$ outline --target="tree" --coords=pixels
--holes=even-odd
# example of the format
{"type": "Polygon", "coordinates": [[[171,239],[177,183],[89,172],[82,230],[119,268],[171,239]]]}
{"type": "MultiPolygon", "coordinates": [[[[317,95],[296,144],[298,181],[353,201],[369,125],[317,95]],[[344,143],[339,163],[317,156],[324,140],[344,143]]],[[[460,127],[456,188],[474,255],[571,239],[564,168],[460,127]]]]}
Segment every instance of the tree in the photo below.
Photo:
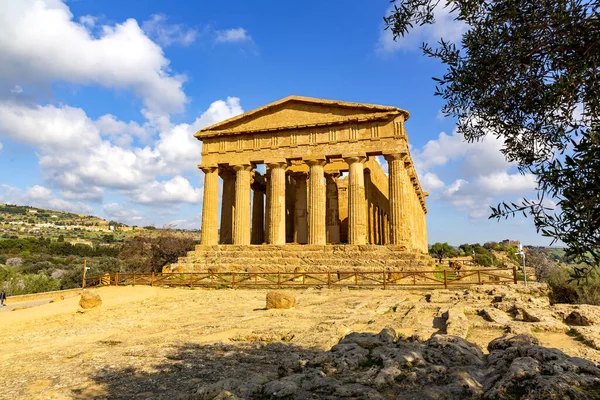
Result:
{"type": "Polygon", "coordinates": [[[436,242],[438,243],[433,244],[429,250],[429,253],[437,258],[439,263],[442,263],[442,259],[453,254],[454,254],[454,250],[452,246],[451,246],[447,243],[442,243],[436,242]]]}
{"type": "MultiPolygon", "coordinates": [[[[566,254],[592,266],[600,265],[600,136],[598,131],[600,107],[600,0],[500,0],[487,2],[479,0],[446,0],[446,8],[467,27],[459,46],[442,38],[436,48],[424,43],[422,49],[425,55],[438,59],[448,68],[444,76],[433,79],[437,82],[435,94],[445,99],[444,114],[458,119],[457,129],[470,143],[490,134],[504,141],[502,151],[507,160],[516,162],[522,173],[531,173],[537,178],[538,198],[510,204],[504,202],[493,208],[490,218],[500,219],[519,214],[531,216],[542,235],[564,242],[567,246],[566,254]],[[549,196],[557,205],[545,201],[549,196]]],[[[395,39],[405,35],[413,26],[435,23],[434,10],[441,0],[398,0],[392,12],[384,18],[386,28],[391,30],[395,39]]]]}

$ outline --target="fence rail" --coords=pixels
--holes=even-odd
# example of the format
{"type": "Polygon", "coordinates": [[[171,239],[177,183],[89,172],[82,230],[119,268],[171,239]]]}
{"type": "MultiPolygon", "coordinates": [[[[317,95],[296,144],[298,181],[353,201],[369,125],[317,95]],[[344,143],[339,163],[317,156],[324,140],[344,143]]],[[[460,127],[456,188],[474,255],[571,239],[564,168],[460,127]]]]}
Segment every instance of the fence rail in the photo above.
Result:
{"type": "Polygon", "coordinates": [[[396,287],[443,287],[511,283],[517,283],[517,269],[513,268],[492,268],[456,271],[452,270],[400,271],[377,271],[373,272],[359,271],[301,272],[221,272],[161,273],[118,273],[86,278],[86,287],[113,285],[117,286],[134,285],[165,286],[233,288],[303,288],[315,286],[332,287],[365,287],[372,288],[379,287],[385,289],[396,287]]]}

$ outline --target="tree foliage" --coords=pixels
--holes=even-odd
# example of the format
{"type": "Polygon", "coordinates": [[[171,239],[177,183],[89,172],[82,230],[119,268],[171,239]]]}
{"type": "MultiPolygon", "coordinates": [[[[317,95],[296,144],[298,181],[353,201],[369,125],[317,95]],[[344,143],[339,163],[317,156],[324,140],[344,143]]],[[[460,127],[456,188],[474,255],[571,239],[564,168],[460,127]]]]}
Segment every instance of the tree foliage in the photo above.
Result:
{"type": "Polygon", "coordinates": [[[454,254],[454,248],[447,243],[440,243],[438,242],[433,244],[429,250],[430,255],[435,256],[438,260],[439,263],[442,263],[442,258],[450,256],[454,254]]]}
{"type": "MultiPolygon", "coordinates": [[[[538,198],[516,203],[504,203],[492,208],[491,218],[502,218],[521,213],[531,216],[542,235],[564,242],[568,246],[567,255],[593,266],[600,266],[600,136],[598,129],[600,106],[600,24],[598,0],[501,0],[495,1],[469,0],[446,0],[445,5],[454,17],[467,26],[459,44],[441,39],[435,48],[425,42],[421,47],[425,55],[438,59],[448,68],[445,75],[433,79],[437,82],[435,94],[445,100],[443,113],[458,120],[457,130],[469,141],[478,141],[488,134],[503,140],[503,152],[507,160],[516,162],[521,172],[535,174],[538,186],[538,198]]],[[[434,10],[442,0],[398,0],[392,12],[384,18],[387,29],[391,30],[395,39],[405,35],[415,26],[435,23],[434,10]]]]}

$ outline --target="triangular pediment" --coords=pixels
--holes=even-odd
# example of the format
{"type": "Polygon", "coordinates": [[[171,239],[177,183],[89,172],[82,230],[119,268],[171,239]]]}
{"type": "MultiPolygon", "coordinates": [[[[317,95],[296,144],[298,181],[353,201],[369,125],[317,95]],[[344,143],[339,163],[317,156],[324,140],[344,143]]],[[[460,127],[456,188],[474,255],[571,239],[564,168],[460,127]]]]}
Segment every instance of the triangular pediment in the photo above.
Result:
{"type": "Polygon", "coordinates": [[[247,132],[269,131],[281,129],[292,129],[296,127],[317,126],[332,124],[338,124],[354,120],[367,120],[373,118],[393,117],[402,114],[406,120],[409,116],[408,112],[395,107],[338,101],[296,96],[290,96],[278,101],[229,119],[198,131],[195,136],[199,138],[225,134],[233,134],[247,132]]]}

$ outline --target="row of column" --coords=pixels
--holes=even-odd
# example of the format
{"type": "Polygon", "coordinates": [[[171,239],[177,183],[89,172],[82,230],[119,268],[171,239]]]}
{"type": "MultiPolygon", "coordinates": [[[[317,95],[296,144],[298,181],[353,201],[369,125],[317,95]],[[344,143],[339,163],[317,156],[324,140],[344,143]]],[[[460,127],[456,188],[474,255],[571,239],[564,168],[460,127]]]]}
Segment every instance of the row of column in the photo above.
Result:
{"type": "MultiPolygon", "coordinates": [[[[254,243],[286,244],[286,175],[287,161],[267,162],[268,176],[266,188],[253,182],[254,197],[251,220],[250,213],[251,165],[233,165],[234,174],[227,169],[219,169],[213,166],[202,167],[205,177],[201,243],[207,245],[219,244],[218,217],[218,181],[219,171],[223,181],[223,200],[220,230],[222,239],[231,237],[233,244],[244,245],[254,243]],[[264,191],[266,191],[267,204],[264,206],[264,191]]],[[[335,243],[340,241],[337,189],[333,176],[324,174],[325,158],[305,160],[309,167],[308,184],[306,174],[294,175],[296,196],[296,205],[294,213],[294,242],[323,245],[328,242],[335,243]]],[[[409,165],[407,155],[402,153],[385,155],[389,168],[389,224],[379,224],[389,230],[379,233],[388,237],[391,244],[401,244],[426,251],[426,238],[424,250],[422,237],[426,237],[425,226],[425,216],[407,169],[409,165]]],[[[364,163],[367,157],[363,155],[354,155],[343,158],[349,167],[348,188],[348,243],[353,244],[365,244],[367,240],[367,205],[365,195],[364,163]]]]}

